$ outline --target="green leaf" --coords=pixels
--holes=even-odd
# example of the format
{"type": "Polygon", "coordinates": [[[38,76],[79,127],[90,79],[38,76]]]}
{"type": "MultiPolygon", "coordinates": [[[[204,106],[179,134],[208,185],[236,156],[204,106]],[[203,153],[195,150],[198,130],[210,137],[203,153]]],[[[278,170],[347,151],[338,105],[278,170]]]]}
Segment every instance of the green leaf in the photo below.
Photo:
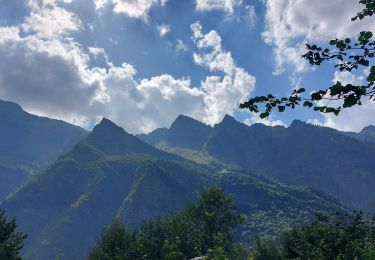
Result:
{"type": "Polygon", "coordinates": [[[355,106],[353,105],[357,104],[358,99],[357,97],[353,95],[351,95],[347,96],[344,100],[344,102],[343,107],[345,108],[355,106]]]}
{"type": "Polygon", "coordinates": [[[278,106],[279,113],[280,112],[284,112],[285,110],[285,106],[278,106]]]}
{"type": "Polygon", "coordinates": [[[325,111],[325,113],[336,113],[337,110],[336,109],[332,107],[328,107],[325,111]]]}
{"type": "Polygon", "coordinates": [[[358,63],[364,66],[369,66],[369,61],[364,59],[362,59],[358,61],[358,63]]]}
{"type": "Polygon", "coordinates": [[[375,81],[375,66],[372,66],[370,70],[370,73],[368,77],[367,76],[367,81],[370,82],[371,82],[375,81]]]}
{"type": "Polygon", "coordinates": [[[264,112],[260,114],[260,118],[263,119],[269,116],[269,112],[265,111],[267,112],[264,112]]]}
{"type": "Polygon", "coordinates": [[[373,34],[371,31],[367,31],[364,36],[367,40],[368,39],[372,38],[373,34]]]}
{"type": "Polygon", "coordinates": [[[312,93],[311,96],[312,100],[317,100],[317,101],[322,99],[322,95],[320,93],[314,92],[316,93],[312,93]]]}
{"type": "Polygon", "coordinates": [[[309,107],[310,109],[313,105],[313,103],[309,101],[305,101],[303,104],[304,107],[309,107]]]}
{"type": "Polygon", "coordinates": [[[333,40],[332,40],[328,43],[331,45],[336,45],[337,43],[337,39],[333,40]]]}

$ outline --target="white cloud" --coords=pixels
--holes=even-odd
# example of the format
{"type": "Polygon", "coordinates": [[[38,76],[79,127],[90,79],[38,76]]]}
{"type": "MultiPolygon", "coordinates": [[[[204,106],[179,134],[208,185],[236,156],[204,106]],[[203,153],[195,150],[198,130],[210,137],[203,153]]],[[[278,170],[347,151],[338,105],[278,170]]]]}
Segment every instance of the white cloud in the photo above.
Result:
{"type": "Polygon", "coordinates": [[[96,10],[103,8],[111,1],[109,0],[93,0],[94,4],[95,4],[96,10]]]}
{"type": "Polygon", "coordinates": [[[171,31],[171,26],[166,24],[161,24],[163,25],[157,26],[157,28],[159,32],[160,37],[164,37],[165,35],[171,31]]]}
{"type": "Polygon", "coordinates": [[[374,117],[375,111],[375,106],[374,101],[364,100],[362,106],[354,106],[349,109],[345,109],[340,112],[339,116],[329,115],[324,115],[323,121],[316,120],[312,122],[322,125],[344,131],[352,131],[359,132],[365,127],[369,125],[375,125],[375,121],[374,117]]]}
{"type": "Polygon", "coordinates": [[[193,40],[197,45],[198,48],[204,51],[209,50],[208,52],[200,53],[194,53],[194,62],[199,65],[207,68],[211,71],[221,71],[229,75],[233,75],[236,67],[230,52],[226,52],[222,50],[221,42],[221,38],[217,32],[213,30],[206,34],[202,34],[202,28],[201,23],[197,22],[193,24],[192,23],[191,27],[193,34],[193,40]]]}
{"type": "Polygon", "coordinates": [[[30,4],[32,8],[31,14],[25,18],[25,21],[22,27],[23,30],[28,33],[32,33],[40,38],[52,39],[58,36],[63,36],[72,31],[76,31],[80,29],[81,22],[77,16],[72,13],[67,11],[63,8],[57,6],[56,1],[50,1],[41,6],[36,3],[35,1],[31,1],[30,4]]]}
{"type": "Polygon", "coordinates": [[[252,5],[247,5],[246,8],[247,14],[247,18],[251,26],[253,26],[255,23],[257,16],[255,11],[255,7],[252,5]]]}
{"type": "Polygon", "coordinates": [[[19,34],[19,28],[15,26],[11,27],[0,27],[0,43],[3,43],[9,41],[16,41],[20,39],[19,34]]]}
{"type": "Polygon", "coordinates": [[[141,18],[145,19],[153,5],[159,4],[162,6],[166,5],[167,0],[94,0],[95,5],[97,10],[102,8],[104,7],[108,4],[112,4],[113,6],[113,11],[116,13],[121,13],[125,14],[130,17],[137,18],[141,18]]]}
{"type": "Polygon", "coordinates": [[[219,122],[226,113],[233,113],[238,106],[238,104],[248,98],[254,89],[256,80],[254,76],[249,75],[244,69],[237,66],[234,61],[230,52],[227,52],[222,49],[220,36],[217,32],[213,30],[205,34],[202,31],[202,25],[198,22],[196,22],[190,26],[193,34],[192,39],[196,44],[199,52],[193,54],[194,62],[199,65],[207,68],[213,72],[217,71],[222,72],[226,75],[222,77],[214,76],[207,77],[205,81],[202,84],[202,89],[210,94],[204,98],[207,106],[205,111],[206,115],[202,117],[206,123],[213,124],[219,122]]]}
{"type": "Polygon", "coordinates": [[[341,71],[336,71],[334,75],[334,78],[332,82],[335,83],[338,81],[342,82],[341,83],[346,85],[347,84],[359,85],[364,83],[364,81],[365,77],[362,75],[357,76],[348,71],[344,71],[340,72],[341,71]]]}
{"type": "Polygon", "coordinates": [[[263,124],[269,126],[285,126],[285,124],[280,120],[274,120],[271,116],[267,118],[261,119],[258,114],[251,113],[251,118],[248,118],[243,121],[243,123],[250,126],[250,125],[258,123],[263,124]]]}
{"type": "Polygon", "coordinates": [[[236,109],[237,110],[239,103],[248,98],[255,87],[255,78],[239,67],[233,76],[226,75],[223,77],[212,76],[207,78],[202,84],[202,88],[206,95],[204,96],[205,106],[203,110],[204,114],[200,116],[200,119],[207,123],[212,125],[221,121],[226,113],[232,115],[236,109]]]}
{"type": "Polygon", "coordinates": [[[350,18],[354,16],[361,8],[357,1],[337,0],[325,1],[327,0],[318,0],[314,1],[306,0],[280,0],[276,1],[272,0],[265,0],[266,8],[266,28],[262,35],[265,42],[270,45],[273,46],[276,64],[275,74],[283,73],[286,66],[291,65],[295,71],[300,72],[306,70],[307,66],[306,62],[300,56],[305,53],[304,43],[311,42],[325,43],[329,40],[336,37],[340,38],[353,37],[361,30],[366,29],[373,31],[375,30],[375,25],[374,18],[368,18],[358,22],[351,22],[350,18]]]}
{"type": "Polygon", "coordinates": [[[88,49],[91,54],[96,57],[97,56],[101,55],[106,56],[105,50],[103,48],[93,47],[88,47],[88,49]]]}
{"type": "Polygon", "coordinates": [[[176,47],[176,51],[178,52],[182,51],[186,51],[188,50],[188,46],[181,40],[177,40],[176,47]]]}
{"type": "Polygon", "coordinates": [[[233,14],[235,6],[236,7],[242,5],[242,0],[196,0],[196,9],[200,11],[205,11],[220,10],[224,11],[229,15],[233,14]]]}

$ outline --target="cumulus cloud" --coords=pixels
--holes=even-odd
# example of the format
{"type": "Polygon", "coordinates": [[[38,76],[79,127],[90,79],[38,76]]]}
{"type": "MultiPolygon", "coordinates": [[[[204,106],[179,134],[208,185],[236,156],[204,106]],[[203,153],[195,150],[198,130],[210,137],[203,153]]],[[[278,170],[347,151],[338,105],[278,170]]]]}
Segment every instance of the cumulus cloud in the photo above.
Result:
{"type": "Polygon", "coordinates": [[[258,114],[256,114],[252,113],[250,118],[246,118],[243,122],[245,124],[250,126],[250,125],[258,123],[263,124],[269,126],[285,126],[285,124],[280,120],[276,120],[272,118],[272,116],[270,116],[270,117],[261,119],[258,114]]]}
{"type": "Polygon", "coordinates": [[[293,0],[282,0],[278,1],[270,0],[265,0],[266,8],[266,27],[262,35],[265,42],[273,47],[276,64],[275,73],[279,74],[283,72],[287,66],[291,65],[295,71],[300,72],[306,70],[307,66],[306,62],[300,57],[305,52],[304,43],[309,42],[325,43],[329,40],[336,37],[340,38],[355,37],[358,32],[365,29],[375,31],[375,23],[373,18],[364,19],[364,21],[350,22],[350,20],[361,8],[357,1],[337,0],[325,1],[327,0],[318,0],[314,1],[304,0],[297,1],[293,0]]]}
{"type": "Polygon", "coordinates": [[[2,99],[14,101],[21,104],[26,110],[42,115],[61,119],[87,127],[102,117],[108,117],[132,133],[148,132],[158,127],[167,126],[180,114],[188,115],[210,124],[218,123],[226,113],[232,114],[237,108],[239,102],[249,96],[255,85],[255,78],[236,65],[230,53],[222,50],[220,37],[214,30],[205,35],[200,26],[193,30],[194,40],[197,46],[195,57],[200,57],[202,61],[196,63],[214,72],[222,72],[224,76],[209,76],[198,86],[192,86],[189,78],[176,78],[167,74],[141,79],[136,78],[137,73],[135,67],[125,62],[121,65],[114,65],[108,58],[104,49],[97,47],[83,47],[74,38],[71,33],[81,30],[81,21],[72,13],[62,9],[59,1],[41,2],[31,1],[31,11],[22,24],[11,27],[0,27],[0,95],[2,99]],[[105,57],[106,67],[91,66],[91,59],[101,55],[105,57]]]}
{"type": "Polygon", "coordinates": [[[20,31],[18,27],[14,26],[12,27],[0,27],[0,43],[3,43],[11,41],[16,41],[20,39],[19,35],[19,31],[20,31]]]}
{"type": "Polygon", "coordinates": [[[113,11],[116,13],[121,13],[125,14],[130,17],[137,18],[146,18],[149,12],[153,5],[155,5],[159,4],[162,6],[166,5],[167,0],[94,0],[95,5],[97,10],[102,8],[109,4],[113,5],[113,11]]]}
{"type": "Polygon", "coordinates": [[[171,31],[171,26],[166,24],[163,24],[157,27],[160,37],[163,37],[171,31]]]}
{"type": "Polygon", "coordinates": [[[21,28],[28,33],[32,33],[36,36],[40,38],[52,39],[58,36],[65,36],[70,32],[79,30],[81,23],[78,17],[72,13],[67,11],[63,8],[56,5],[57,1],[44,2],[43,6],[36,4],[36,2],[30,1],[32,9],[31,14],[25,18],[25,21],[21,28]]]}
{"type": "Polygon", "coordinates": [[[202,84],[202,89],[210,94],[205,97],[206,108],[205,111],[207,115],[203,116],[203,118],[206,123],[213,124],[220,121],[225,113],[233,113],[238,106],[239,102],[243,101],[249,97],[255,87],[255,77],[247,73],[244,69],[237,66],[232,57],[231,53],[223,50],[221,44],[221,38],[219,34],[213,30],[204,35],[201,24],[199,22],[195,22],[191,27],[193,40],[196,44],[199,51],[193,54],[194,61],[195,63],[208,69],[213,72],[217,71],[225,73],[224,77],[214,76],[209,76],[202,84]]]}
{"type": "MultiPolygon", "coordinates": [[[[131,132],[147,132],[161,126],[168,126],[177,115],[184,114],[195,116],[204,106],[204,98],[205,92],[196,88],[191,88],[189,79],[175,79],[169,75],[163,75],[139,81],[135,80],[136,71],[133,66],[125,63],[120,66],[109,65],[109,69],[96,67],[91,69],[87,67],[86,59],[82,58],[81,64],[77,64],[64,53],[54,53],[52,49],[50,53],[43,51],[43,42],[34,41],[33,44],[39,44],[38,48],[27,46],[35,39],[31,37],[25,37],[18,41],[10,41],[0,44],[0,54],[2,58],[0,65],[0,96],[5,99],[14,101],[19,103],[29,111],[42,115],[61,119],[84,126],[102,116],[108,117],[131,132]]],[[[98,53],[99,49],[91,49],[94,53],[98,53]]]]}
{"type": "Polygon", "coordinates": [[[191,25],[191,29],[193,33],[192,39],[196,44],[199,49],[204,51],[209,50],[208,52],[202,53],[194,53],[193,57],[195,63],[202,66],[207,68],[211,71],[221,71],[229,75],[234,75],[236,67],[230,52],[223,51],[221,44],[221,38],[217,32],[213,30],[206,34],[202,34],[202,28],[201,23],[197,22],[191,25]]]}
{"type": "MultiPolygon", "coordinates": [[[[31,2],[32,11],[23,24],[18,27],[0,27],[0,35],[4,36],[0,42],[0,54],[2,58],[0,62],[0,97],[20,103],[27,109],[42,115],[47,115],[76,123],[83,118],[75,112],[82,109],[82,114],[88,114],[94,110],[93,97],[97,91],[97,85],[85,80],[90,77],[85,73],[87,69],[88,56],[82,50],[80,45],[70,39],[59,38],[72,30],[72,24],[80,24],[78,20],[73,15],[61,10],[53,2],[49,2],[47,6],[38,6],[35,2],[31,2]],[[55,28],[55,26],[62,21],[70,26],[55,28]],[[93,105],[91,110],[81,104],[89,103],[93,105]],[[50,18],[51,26],[49,29],[46,17],[50,18]],[[21,36],[20,27],[25,31],[21,36]],[[59,13],[61,17],[51,15],[59,13]]],[[[74,26],[74,30],[79,28],[74,26]]]]}
{"type": "Polygon", "coordinates": [[[220,10],[224,11],[229,15],[233,14],[235,6],[236,7],[242,5],[242,0],[196,0],[196,9],[200,11],[220,10]]]}

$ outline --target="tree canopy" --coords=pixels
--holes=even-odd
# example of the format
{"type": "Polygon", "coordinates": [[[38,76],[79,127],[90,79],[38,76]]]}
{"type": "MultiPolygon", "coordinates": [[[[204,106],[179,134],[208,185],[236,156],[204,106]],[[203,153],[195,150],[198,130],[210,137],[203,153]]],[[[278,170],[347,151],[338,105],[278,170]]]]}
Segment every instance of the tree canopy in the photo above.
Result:
{"type": "Polygon", "coordinates": [[[158,217],[152,220],[143,222],[139,228],[135,230],[131,230],[127,228],[118,220],[114,220],[103,232],[101,237],[88,256],[90,260],[102,259],[190,259],[196,257],[204,256],[208,259],[228,259],[228,257],[235,259],[241,259],[247,255],[245,249],[233,243],[233,233],[236,226],[240,223],[242,218],[236,211],[232,197],[224,192],[222,188],[216,187],[211,187],[201,193],[196,202],[189,205],[183,210],[164,218],[158,217]]]}
{"type": "MultiPolygon", "coordinates": [[[[329,43],[329,47],[321,47],[314,44],[306,44],[307,52],[301,57],[308,61],[311,66],[320,66],[323,62],[330,61],[334,63],[334,67],[338,70],[351,72],[363,68],[368,68],[368,74],[365,83],[360,85],[350,84],[344,84],[337,80],[331,87],[311,92],[310,97],[302,95],[307,91],[303,88],[294,89],[292,93],[288,96],[278,98],[271,94],[264,96],[256,96],[239,105],[241,109],[248,109],[252,112],[256,113],[260,113],[260,118],[267,118],[275,108],[280,112],[284,112],[288,108],[294,108],[301,104],[304,106],[323,113],[333,113],[337,116],[342,109],[348,108],[357,105],[361,105],[365,97],[373,101],[375,98],[375,68],[374,64],[375,48],[375,39],[372,31],[361,31],[356,40],[348,38],[344,39],[332,39],[329,43]],[[330,101],[334,100],[340,102],[338,106],[331,106],[320,103],[324,100],[330,101]]],[[[363,10],[358,13],[351,19],[352,21],[361,20],[371,16],[375,13],[375,0],[360,0],[359,3],[364,6],[363,10]]]]}
{"type": "Polygon", "coordinates": [[[4,211],[0,209],[0,259],[21,259],[19,252],[22,248],[24,244],[24,240],[27,236],[20,232],[16,231],[17,226],[15,218],[10,221],[7,221],[4,211]]]}
{"type": "Polygon", "coordinates": [[[89,254],[89,260],[130,259],[193,259],[197,257],[208,260],[212,259],[219,260],[234,259],[238,260],[253,259],[257,260],[272,259],[276,260],[293,259],[375,259],[375,216],[372,218],[360,212],[339,212],[329,215],[322,213],[317,213],[314,221],[304,225],[286,229],[279,238],[258,238],[252,248],[234,243],[233,233],[237,225],[241,223],[241,217],[235,210],[232,197],[224,193],[223,189],[216,187],[211,187],[203,192],[198,199],[183,210],[164,218],[158,217],[150,221],[146,221],[137,229],[133,230],[129,229],[117,219],[104,229],[101,237],[89,254]]]}
{"type": "Polygon", "coordinates": [[[279,241],[269,241],[258,239],[254,251],[254,255],[255,259],[327,259],[375,259],[375,224],[374,219],[367,218],[360,212],[353,212],[355,213],[335,214],[330,216],[322,214],[317,214],[316,219],[313,223],[305,225],[301,227],[297,227],[285,232],[279,241]]]}

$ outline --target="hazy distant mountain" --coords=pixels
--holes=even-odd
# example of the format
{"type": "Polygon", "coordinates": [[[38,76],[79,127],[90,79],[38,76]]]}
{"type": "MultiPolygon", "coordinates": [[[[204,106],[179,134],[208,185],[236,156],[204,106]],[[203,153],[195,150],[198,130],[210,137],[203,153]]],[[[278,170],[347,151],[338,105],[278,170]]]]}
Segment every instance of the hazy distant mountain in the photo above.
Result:
{"type": "Polygon", "coordinates": [[[245,242],[253,239],[255,234],[267,234],[272,235],[289,226],[309,220],[316,210],[330,211],[341,208],[332,198],[302,187],[292,187],[277,183],[245,172],[235,172],[224,169],[214,172],[211,167],[202,166],[174,155],[158,150],[126,132],[105,118],[89,135],[64,156],[60,157],[56,162],[43,173],[39,175],[0,205],[12,217],[17,217],[18,228],[29,235],[24,251],[25,257],[31,259],[54,259],[58,256],[62,259],[82,259],[98,237],[102,228],[116,216],[121,218],[127,224],[134,227],[143,219],[165,214],[183,207],[196,197],[199,190],[208,185],[217,184],[224,187],[227,192],[233,193],[238,208],[246,217],[244,228],[238,231],[238,238],[245,242]]]}
{"type": "Polygon", "coordinates": [[[344,134],[348,136],[352,137],[364,142],[370,142],[375,143],[375,126],[371,125],[370,126],[364,127],[359,133],[351,132],[345,132],[344,134]]]}
{"type": "Polygon", "coordinates": [[[163,128],[158,129],[152,132],[152,134],[146,135],[139,135],[138,137],[146,142],[150,144],[155,145],[162,140],[167,142],[171,146],[178,146],[198,150],[202,149],[207,139],[212,131],[211,127],[198,121],[186,116],[180,115],[172,124],[169,129],[163,128]]]}
{"type": "Polygon", "coordinates": [[[14,103],[0,100],[0,182],[0,199],[9,192],[13,190],[28,177],[28,175],[44,167],[55,160],[62,154],[70,150],[73,146],[87,135],[87,131],[83,129],[65,122],[37,116],[27,113],[18,105],[14,103]]]}
{"type": "MultiPolygon", "coordinates": [[[[206,141],[198,140],[203,148],[195,153],[227,163],[236,164],[247,170],[294,185],[307,185],[315,189],[332,194],[348,206],[369,211],[375,211],[375,171],[372,158],[375,153],[375,143],[359,141],[355,139],[370,140],[373,133],[373,127],[366,128],[356,136],[351,137],[342,132],[330,128],[315,126],[298,121],[294,121],[289,128],[279,126],[271,127],[260,124],[249,126],[238,122],[232,117],[226,116],[221,123],[216,125],[209,132],[206,128],[202,136],[207,136],[206,141]]],[[[194,137],[190,137],[188,129],[193,124],[190,119],[187,128],[180,127],[178,135],[170,129],[165,129],[163,135],[156,135],[154,131],[146,137],[140,136],[145,141],[171,152],[183,150],[191,147],[184,144],[194,142],[194,137]],[[171,136],[184,136],[183,142],[174,141],[174,143],[169,142],[171,136]]],[[[178,153],[186,158],[194,160],[194,157],[184,156],[183,152],[178,153]]],[[[202,123],[196,121],[197,125],[202,123]]]]}

